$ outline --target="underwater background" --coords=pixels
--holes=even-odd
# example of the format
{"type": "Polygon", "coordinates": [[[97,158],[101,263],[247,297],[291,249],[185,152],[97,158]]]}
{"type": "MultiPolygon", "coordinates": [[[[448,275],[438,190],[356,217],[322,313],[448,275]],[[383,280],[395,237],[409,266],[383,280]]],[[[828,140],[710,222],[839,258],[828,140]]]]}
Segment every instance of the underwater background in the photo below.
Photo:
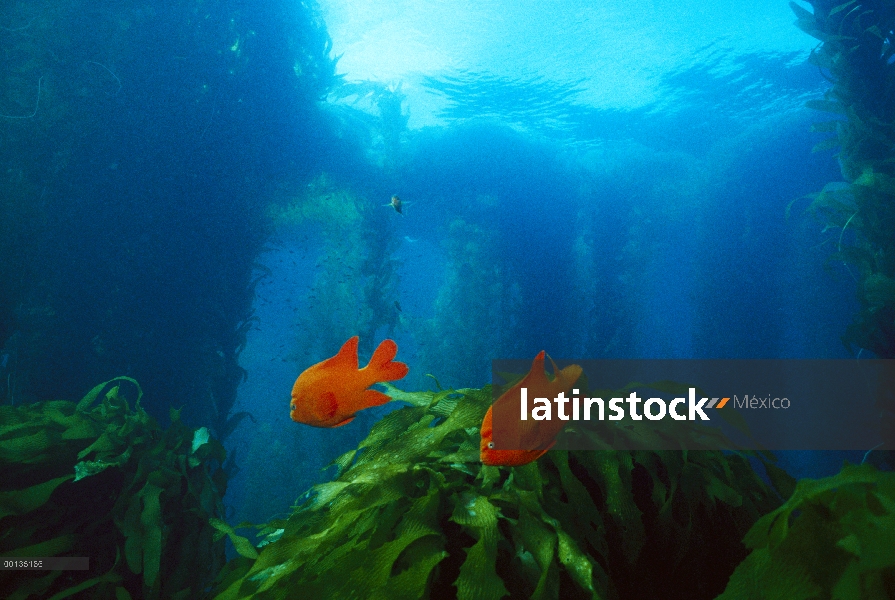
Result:
{"type": "MultiPolygon", "coordinates": [[[[294,533],[361,540],[391,575],[363,577],[372,591],[355,597],[656,597],[663,584],[638,588],[632,573],[652,559],[641,547],[680,535],[634,519],[610,493],[594,510],[620,527],[605,547],[625,547],[627,564],[595,559],[604,543],[556,531],[547,557],[540,527],[584,488],[631,485],[657,464],[653,485],[667,485],[681,458],[551,459],[514,471],[469,466],[494,358],[531,358],[543,349],[555,358],[895,358],[895,2],[810,2],[437,2],[172,0],[164,3],[39,0],[0,5],[0,428],[0,527],[20,533],[0,543],[3,557],[65,553],[97,515],[74,508],[77,524],[45,534],[27,524],[28,513],[60,506],[66,487],[96,481],[97,490],[128,489],[142,500],[109,507],[124,550],[84,581],[0,579],[6,597],[48,597],[69,590],[151,597],[351,597],[320,573],[339,572],[321,558],[313,577],[268,557],[294,533]],[[365,410],[343,428],[312,428],[289,419],[290,391],[298,373],[333,354],[358,334],[362,366],[382,339],[393,338],[409,371],[388,405],[365,410]],[[455,470],[433,476],[429,495],[375,493],[381,504],[333,486],[411,428],[410,422],[455,428],[438,436],[437,462],[455,470]],[[408,527],[398,514],[443,510],[448,496],[454,513],[439,545],[421,534],[379,554],[408,527]],[[166,589],[153,577],[169,568],[155,557],[167,545],[213,547],[198,561],[208,578],[188,584],[190,566],[179,568],[166,589]],[[197,498],[186,524],[147,525],[181,490],[197,498]],[[527,532],[503,564],[503,547],[487,535],[505,515],[527,532]],[[342,530],[334,506],[361,524],[372,506],[391,534],[342,530]],[[537,518],[494,507],[507,500],[507,477],[544,495],[515,502],[537,518]],[[149,455],[126,485],[109,474],[136,461],[149,455]],[[271,524],[254,536],[235,534],[236,523],[271,524]],[[289,529],[302,504],[323,512],[289,529]],[[197,531],[193,538],[171,538],[176,527],[197,531]]],[[[688,532],[720,497],[733,508],[711,522],[736,545],[762,514],[822,514],[787,502],[800,478],[822,479],[819,495],[857,485],[875,518],[865,550],[895,539],[895,483],[865,463],[870,447],[848,452],[781,452],[765,473],[767,457],[698,459],[706,475],[676,522],[688,532]]],[[[885,597],[895,589],[895,556],[882,550],[856,568],[843,556],[861,553],[831,537],[836,560],[855,586],[835,597],[885,597]]],[[[738,545],[712,582],[680,593],[716,598],[748,550],[738,545]]],[[[282,556],[329,556],[328,550],[295,543],[282,556]]],[[[395,464],[417,465],[418,447],[408,442],[395,464]]],[[[361,571],[364,559],[339,551],[333,559],[361,571]]],[[[846,585],[834,578],[789,598],[846,585]]],[[[708,556],[729,551],[696,535],[708,556]]]]}

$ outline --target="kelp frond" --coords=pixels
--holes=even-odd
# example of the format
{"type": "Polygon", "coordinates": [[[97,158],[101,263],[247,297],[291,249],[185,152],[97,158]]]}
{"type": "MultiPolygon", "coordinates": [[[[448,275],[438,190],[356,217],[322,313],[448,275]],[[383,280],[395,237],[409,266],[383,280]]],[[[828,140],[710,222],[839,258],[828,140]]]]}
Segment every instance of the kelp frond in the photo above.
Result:
{"type": "Polygon", "coordinates": [[[895,598],[895,473],[881,472],[869,465],[846,466],[838,475],[818,480],[807,479],[799,481],[790,499],[783,506],[759,519],[744,540],[753,551],[734,573],[724,593],[718,600],[742,600],[756,598],[895,598]]]}
{"type": "Polygon", "coordinates": [[[142,392],[134,379],[121,377],[96,386],[78,403],[55,401],[0,408],[0,544],[0,555],[7,557],[88,556],[90,571],[46,571],[24,578],[11,571],[0,572],[0,596],[12,600],[38,596],[62,598],[87,590],[90,597],[195,598],[207,587],[224,561],[222,543],[215,543],[209,520],[221,514],[225,480],[218,466],[224,459],[224,449],[202,428],[194,432],[179,421],[178,411],[172,411],[172,424],[165,432],[140,407],[142,392]],[[137,388],[137,401],[132,409],[121,391],[125,382],[137,388]]]}
{"type": "Polygon", "coordinates": [[[536,462],[513,468],[483,466],[479,461],[479,426],[492,398],[490,388],[410,393],[386,386],[391,396],[411,404],[384,417],[359,446],[335,460],[340,472],[334,480],[313,487],[289,517],[261,526],[257,560],[246,550],[223,571],[218,587],[217,599],[314,597],[325,598],[409,598],[454,597],[462,599],[539,598],[710,597],[722,591],[728,575],[747,552],[739,541],[751,524],[777,504],[771,491],[756,477],[745,458],[713,452],[552,451],[536,462]]]}

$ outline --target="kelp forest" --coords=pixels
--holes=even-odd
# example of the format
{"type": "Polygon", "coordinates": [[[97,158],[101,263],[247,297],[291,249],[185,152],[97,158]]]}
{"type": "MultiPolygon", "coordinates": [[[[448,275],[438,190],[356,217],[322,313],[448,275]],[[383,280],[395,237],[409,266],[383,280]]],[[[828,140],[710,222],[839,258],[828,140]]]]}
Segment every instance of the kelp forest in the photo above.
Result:
{"type": "MultiPolygon", "coordinates": [[[[626,337],[657,311],[625,291],[658,284],[663,266],[642,261],[651,227],[695,221],[696,210],[651,208],[641,175],[615,171],[607,158],[571,184],[561,183],[569,164],[503,130],[488,139],[543,167],[535,171],[501,159],[446,134],[410,131],[400,86],[343,81],[322,13],[313,2],[178,0],[161,3],[6,2],[0,13],[0,558],[90,557],[89,570],[0,570],[0,596],[7,598],[219,599],[338,598],[498,600],[502,598],[895,599],[895,386],[880,396],[883,441],[859,462],[823,478],[793,478],[769,451],[553,451],[521,467],[482,465],[480,427],[496,390],[485,382],[492,357],[531,356],[524,332],[544,330],[562,346],[593,357],[633,357],[643,347],[626,337]],[[279,422],[244,398],[249,339],[267,326],[259,314],[277,250],[296,266],[288,285],[296,303],[280,308],[291,324],[275,363],[298,373],[358,335],[361,357],[369,357],[381,338],[398,337],[410,377],[381,386],[398,408],[358,417],[362,434],[312,430],[289,420],[289,384],[271,395],[279,422]],[[518,225],[509,191],[525,188],[580,203],[543,212],[543,221],[560,227],[565,245],[544,245],[544,261],[570,285],[564,296],[522,276],[514,250],[553,237],[518,225]],[[424,201],[409,197],[400,212],[389,200],[401,180],[412,190],[436,179],[445,193],[435,200],[441,239],[433,244],[395,226],[425,213],[424,201]],[[481,190],[431,166],[436,153],[454,156],[471,181],[485,181],[490,167],[516,182],[481,190]],[[300,458],[321,444],[338,456],[319,477],[300,458]],[[432,247],[420,275],[405,268],[401,253],[432,247]],[[533,299],[564,307],[561,322],[539,318],[533,299]],[[628,212],[588,200],[628,194],[637,205],[628,212]],[[414,274],[426,283],[416,299],[398,293],[414,274]],[[628,236],[610,253],[606,233],[619,223],[628,236]],[[300,239],[309,250],[291,255],[283,239],[300,239]],[[281,471],[302,472],[294,489],[281,471]],[[603,259],[612,265],[611,276],[593,266],[603,259]]],[[[895,359],[895,0],[814,1],[791,4],[798,28],[818,41],[809,62],[829,82],[826,93],[808,100],[818,156],[841,172],[771,216],[825,231],[819,251],[845,290],[816,292],[856,296],[851,324],[825,333],[841,341],[849,357],[895,359]]],[[[714,190],[711,171],[695,167],[668,175],[657,192],[678,200],[714,190]]],[[[693,328],[713,333],[761,327],[693,318],[693,328]]],[[[643,170],[666,171],[655,161],[643,170]]]]}

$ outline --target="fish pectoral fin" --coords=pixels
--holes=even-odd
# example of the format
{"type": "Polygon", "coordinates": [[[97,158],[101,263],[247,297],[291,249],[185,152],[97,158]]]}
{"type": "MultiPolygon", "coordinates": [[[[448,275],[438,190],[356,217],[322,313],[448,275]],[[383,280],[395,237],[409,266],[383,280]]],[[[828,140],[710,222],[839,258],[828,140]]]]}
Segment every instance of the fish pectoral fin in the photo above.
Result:
{"type": "Polygon", "coordinates": [[[550,442],[547,446],[543,448],[542,452],[541,456],[542,455],[548,451],[555,446],[556,442],[555,438],[554,440],[550,442]]]}
{"type": "Polygon", "coordinates": [[[338,404],[334,392],[324,392],[320,397],[320,401],[318,405],[321,415],[324,419],[324,420],[332,418],[336,413],[338,409],[338,404]]]}
{"type": "Polygon", "coordinates": [[[528,462],[533,462],[539,459],[551,449],[555,443],[555,441],[545,448],[537,451],[531,455],[531,460],[528,462]]]}
{"type": "Polygon", "coordinates": [[[363,403],[365,408],[382,405],[391,401],[392,400],[390,396],[377,390],[369,389],[363,391],[363,403]]]}
{"type": "Polygon", "coordinates": [[[354,420],[355,416],[350,416],[344,420],[331,426],[334,428],[343,426],[349,423],[354,420]]]}

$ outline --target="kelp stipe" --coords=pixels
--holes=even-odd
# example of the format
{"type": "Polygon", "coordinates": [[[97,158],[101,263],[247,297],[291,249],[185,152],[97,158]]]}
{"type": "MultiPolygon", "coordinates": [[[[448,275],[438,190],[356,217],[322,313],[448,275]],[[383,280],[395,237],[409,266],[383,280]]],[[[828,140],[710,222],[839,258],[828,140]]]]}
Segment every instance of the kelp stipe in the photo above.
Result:
{"type": "Polygon", "coordinates": [[[376,331],[384,327],[388,338],[398,324],[399,313],[395,308],[398,284],[397,261],[392,256],[399,242],[378,222],[370,201],[324,173],[294,193],[284,190],[268,208],[268,217],[274,229],[283,232],[309,227],[321,236],[312,282],[305,298],[306,304],[297,320],[295,347],[302,349],[293,357],[301,364],[312,364],[354,335],[360,335],[362,353],[372,353],[376,331]]]}
{"type": "Polygon", "coordinates": [[[822,100],[808,101],[807,107],[839,116],[836,120],[813,124],[812,131],[836,134],[814,147],[816,151],[839,147],[837,156],[845,182],[829,184],[814,197],[810,210],[822,218],[838,239],[833,257],[846,263],[857,283],[861,310],[843,337],[844,344],[871,351],[881,358],[895,358],[895,232],[891,224],[895,216],[895,91],[895,65],[891,59],[895,13],[890,7],[848,1],[832,4],[813,2],[813,13],[792,2],[791,6],[797,17],[796,26],[821,42],[809,58],[834,84],[822,100]]]}
{"type": "Polygon", "coordinates": [[[518,336],[517,314],[522,303],[521,286],[503,276],[507,271],[505,266],[506,258],[499,250],[499,239],[495,232],[484,225],[456,218],[449,223],[447,235],[442,245],[447,260],[444,276],[434,304],[434,316],[411,323],[420,341],[420,367],[422,371],[437,372],[441,381],[454,382],[484,381],[487,377],[487,370],[482,369],[483,361],[509,352],[518,336]],[[473,337],[468,332],[477,332],[473,337]]]}
{"type": "MultiPolygon", "coordinates": [[[[890,2],[865,4],[851,1],[831,4],[812,1],[813,13],[792,2],[790,6],[797,16],[796,26],[821,42],[812,52],[810,59],[833,84],[823,100],[808,101],[807,107],[837,115],[837,120],[813,124],[812,131],[835,133],[832,137],[816,146],[815,151],[839,147],[837,156],[844,181],[827,184],[814,198],[809,209],[834,231],[836,249],[830,258],[844,262],[856,284],[860,310],[841,338],[848,349],[858,348],[857,357],[867,350],[884,359],[895,359],[895,177],[895,63],[892,47],[895,36],[895,13],[890,2]]],[[[884,428],[883,438],[890,463],[895,462],[891,450],[895,445],[895,429],[891,417],[895,412],[895,395],[890,394],[879,399],[879,409],[888,415],[890,424],[884,428]]]]}

